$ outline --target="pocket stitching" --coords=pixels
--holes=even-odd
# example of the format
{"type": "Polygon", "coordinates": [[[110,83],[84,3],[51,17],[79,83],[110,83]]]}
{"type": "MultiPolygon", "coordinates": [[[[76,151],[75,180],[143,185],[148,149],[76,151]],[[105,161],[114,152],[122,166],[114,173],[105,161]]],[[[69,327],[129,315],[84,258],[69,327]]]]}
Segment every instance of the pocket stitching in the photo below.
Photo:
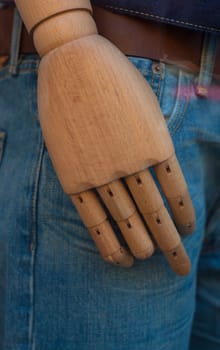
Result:
{"type": "Polygon", "coordinates": [[[6,136],[6,132],[2,130],[0,130],[0,164],[3,158],[4,146],[6,136]]]}
{"type": "Polygon", "coordinates": [[[167,124],[169,131],[172,136],[174,136],[180,127],[185,116],[189,101],[189,89],[190,87],[188,78],[183,74],[181,70],[179,72],[179,79],[178,84],[177,93],[174,106],[171,115],[168,119],[167,124]],[[183,95],[182,91],[186,91],[183,95]],[[185,81],[185,86],[184,84],[185,81]]]}

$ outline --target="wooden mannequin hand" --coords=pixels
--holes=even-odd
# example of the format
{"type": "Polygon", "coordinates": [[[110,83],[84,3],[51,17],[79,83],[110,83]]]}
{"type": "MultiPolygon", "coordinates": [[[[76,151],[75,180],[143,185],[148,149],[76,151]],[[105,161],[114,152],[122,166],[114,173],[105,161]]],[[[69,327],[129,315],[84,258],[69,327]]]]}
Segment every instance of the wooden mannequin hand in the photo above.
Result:
{"type": "Polygon", "coordinates": [[[43,57],[40,64],[38,86],[38,101],[40,121],[45,141],[57,175],[65,192],[70,196],[84,223],[91,234],[103,258],[109,262],[126,267],[133,265],[133,257],[144,259],[152,255],[154,248],[153,240],[157,243],[175,272],[184,275],[190,271],[190,262],[182,244],[176,227],[183,233],[190,233],[194,230],[195,217],[192,205],[182,173],[178,164],[170,137],[156,98],[150,87],[138,71],[118,49],[107,40],[94,32],[71,41],[67,40],[61,45],[44,44],[51,41],[43,40],[40,31],[47,32],[44,24],[37,28],[35,41],[43,57]],[[129,249],[122,248],[107,218],[104,205],[117,223],[129,249]],[[169,216],[157,187],[149,170],[152,165],[173,214],[173,221],[169,216]],[[152,237],[148,234],[146,224],[151,233],[152,237]]]}

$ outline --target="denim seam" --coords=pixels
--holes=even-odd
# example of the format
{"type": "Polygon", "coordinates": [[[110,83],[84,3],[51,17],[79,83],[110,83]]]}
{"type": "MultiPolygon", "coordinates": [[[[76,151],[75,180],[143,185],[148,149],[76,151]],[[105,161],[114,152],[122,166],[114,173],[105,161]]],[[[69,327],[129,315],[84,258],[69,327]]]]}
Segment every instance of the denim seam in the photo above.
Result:
{"type": "Polygon", "coordinates": [[[201,298],[207,300],[207,298],[209,299],[209,303],[212,305],[214,305],[219,308],[220,306],[220,301],[218,297],[214,296],[214,294],[210,294],[209,292],[206,292],[206,289],[201,289],[199,294],[201,298]]]}
{"type": "Polygon", "coordinates": [[[219,190],[218,192],[219,187],[217,187],[216,190],[216,192],[213,197],[212,201],[212,205],[208,208],[207,213],[207,218],[206,222],[208,226],[212,220],[213,216],[217,211],[218,213],[220,203],[220,199],[219,190]]]}
{"type": "Polygon", "coordinates": [[[34,293],[34,277],[35,271],[36,251],[37,229],[37,204],[39,187],[40,171],[41,173],[42,162],[44,151],[44,142],[42,137],[42,133],[40,133],[40,146],[39,153],[36,170],[35,169],[35,173],[34,190],[32,200],[32,220],[31,243],[31,267],[30,290],[30,303],[31,307],[30,309],[29,332],[29,348],[33,350],[35,346],[34,345],[34,339],[33,335],[34,329],[34,293]]]}
{"type": "MultiPolygon", "coordinates": [[[[34,111],[33,112],[34,121],[38,123],[39,125],[39,121],[38,108],[36,98],[37,100],[37,86],[34,82],[34,85],[29,90],[29,98],[28,100],[30,111],[34,111]]],[[[29,74],[29,84],[30,82],[32,85],[33,76],[34,78],[33,74],[37,75],[37,72],[33,73],[29,74]]],[[[25,76],[26,74],[26,73],[24,74],[25,76]]],[[[21,75],[22,77],[23,75],[23,74],[21,75]]]]}
{"type": "Polygon", "coordinates": [[[218,344],[220,344],[220,339],[214,337],[209,335],[209,334],[203,331],[195,330],[193,330],[192,334],[196,336],[198,336],[205,339],[209,340],[218,344]]]}
{"type": "Polygon", "coordinates": [[[180,127],[185,116],[189,101],[189,82],[187,78],[187,94],[183,97],[177,96],[179,95],[179,91],[181,92],[182,81],[184,76],[183,76],[181,71],[179,71],[179,84],[178,89],[176,102],[177,104],[175,114],[171,115],[171,116],[168,120],[168,126],[170,133],[172,136],[176,134],[176,133],[180,127]],[[177,121],[176,126],[175,124],[175,120],[177,121]],[[174,119],[173,121],[171,120],[174,119]],[[182,102],[181,100],[182,98],[182,102]]]}
{"type": "MultiPolygon", "coordinates": [[[[6,323],[7,322],[5,322],[4,326],[3,335],[4,337],[2,342],[3,346],[4,347],[2,348],[7,350],[6,338],[5,335],[7,330],[6,323]]],[[[5,305],[8,305],[9,303],[9,299],[8,301],[9,297],[7,291],[5,294],[5,305]]],[[[6,276],[10,275],[9,274],[8,262],[6,265],[6,276]]],[[[6,284],[6,290],[9,290],[10,286],[9,288],[9,279],[7,279],[6,284]]],[[[6,321],[7,319],[6,315],[4,318],[5,320],[6,321]]],[[[7,248],[7,254],[8,252],[8,246],[7,248]]]]}
{"type": "MultiPolygon", "coordinates": [[[[162,75],[160,72],[159,77],[159,81],[158,79],[155,83],[156,78],[158,78],[158,73],[156,73],[152,72],[152,69],[151,71],[151,81],[147,81],[149,80],[145,77],[146,80],[150,85],[158,99],[158,103],[159,101],[159,96],[161,85],[162,75]]],[[[141,69],[141,72],[143,75],[142,71],[141,69]]]]}
{"type": "Polygon", "coordinates": [[[10,53],[9,63],[8,70],[9,74],[13,75],[17,75],[19,55],[19,51],[21,38],[22,30],[22,20],[19,13],[17,8],[15,7],[13,10],[13,24],[11,36],[10,53]]]}
{"type": "Polygon", "coordinates": [[[3,158],[4,148],[5,141],[6,137],[6,132],[4,130],[0,130],[0,165],[1,163],[3,158]]]}
{"type": "Polygon", "coordinates": [[[176,127],[173,132],[176,133],[180,126],[183,120],[188,106],[189,98],[189,83],[187,80],[187,95],[185,97],[184,101],[181,103],[183,103],[182,108],[182,112],[179,117],[178,121],[179,121],[177,125],[176,126],[176,127]]]}
{"type": "Polygon", "coordinates": [[[159,88],[161,77],[161,76],[160,74],[158,78],[158,76],[156,73],[152,74],[153,82],[153,89],[156,91],[154,92],[157,97],[159,103],[159,96],[158,91],[159,93],[159,88]],[[156,83],[155,81],[156,79],[156,83]]]}
{"type": "Polygon", "coordinates": [[[217,243],[212,244],[205,241],[205,238],[203,242],[203,247],[201,251],[201,256],[206,256],[208,254],[212,254],[217,252],[220,248],[220,243],[216,244],[217,243]]]}
{"type": "MultiPolygon", "coordinates": [[[[30,69],[32,70],[28,70],[20,71],[18,75],[16,76],[18,77],[22,75],[24,75],[28,73],[37,73],[37,69],[30,69]]],[[[9,79],[7,78],[11,78],[13,77],[9,74],[7,74],[2,77],[0,77],[0,81],[3,81],[9,79]]]]}
{"type": "MultiPolygon", "coordinates": [[[[24,72],[36,70],[37,73],[40,61],[38,58],[34,59],[30,58],[32,59],[25,58],[25,55],[21,55],[18,61],[18,76],[24,72]]],[[[0,68],[0,80],[5,78],[5,76],[7,77],[9,76],[8,72],[9,68],[9,60],[4,66],[0,68]]]]}
{"type": "Polygon", "coordinates": [[[106,5],[105,8],[122,11],[133,14],[142,15],[156,19],[164,20],[165,21],[171,23],[184,24],[189,26],[193,28],[197,28],[203,30],[207,30],[215,32],[215,31],[220,32],[220,29],[213,27],[209,27],[197,24],[194,24],[190,22],[188,22],[172,19],[174,18],[169,18],[161,16],[135,10],[127,9],[128,8],[117,7],[106,5]]]}
{"type": "Polygon", "coordinates": [[[204,130],[198,128],[194,128],[191,130],[195,131],[197,138],[196,136],[196,141],[203,141],[207,142],[207,140],[209,140],[209,142],[215,143],[219,144],[220,142],[220,138],[218,137],[216,137],[216,135],[206,131],[205,133],[204,130]],[[207,137],[208,134],[208,138],[207,137]]]}
{"type": "MultiPolygon", "coordinates": [[[[193,319],[194,312],[192,312],[188,318],[185,318],[184,323],[179,326],[179,325],[178,323],[178,329],[179,333],[181,332],[182,334],[182,330],[186,328],[187,325],[187,328],[190,321],[190,325],[192,323],[192,319],[193,319]],[[179,328],[180,327],[180,330],[179,328]]],[[[164,350],[169,349],[170,345],[170,341],[171,341],[178,335],[178,331],[177,333],[176,331],[174,337],[172,337],[170,336],[166,343],[162,345],[160,345],[162,346],[156,349],[158,350],[164,350]]],[[[172,333],[170,334],[173,334],[173,330],[172,328],[172,333]]]]}
{"type": "MultiPolygon", "coordinates": [[[[150,79],[149,83],[151,86],[152,87],[153,87],[154,79],[154,73],[153,75],[151,70],[151,81],[150,79]]],[[[145,79],[147,80],[146,77],[145,79]]],[[[142,73],[142,72],[141,71],[141,73],[142,73]]]]}
{"type": "Polygon", "coordinates": [[[203,87],[207,88],[211,83],[213,75],[214,65],[215,65],[216,57],[218,46],[218,41],[216,37],[209,33],[206,33],[204,38],[202,52],[201,58],[200,69],[198,79],[198,88],[203,87]]]}
{"type": "MultiPolygon", "coordinates": [[[[171,135],[174,135],[177,131],[181,125],[185,115],[188,105],[190,92],[189,91],[189,80],[187,76],[180,70],[179,70],[177,95],[175,100],[173,110],[175,109],[175,113],[171,112],[171,117],[165,120],[169,129],[171,135]],[[181,88],[183,83],[183,79],[187,81],[187,86],[186,93],[183,97],[178,95],[181,94],[181,88]]],[[[160,95],[162,87],[162,83],[165,78],[164,73],[161,69],[160,73],[153,72],[152,68],[148,70],[151,75],[148,79],[145,75],[145,79],[146,79],[153,90],[157,98],[160,105],[161,105],[161,101],[162,97],[160,95]]],[[[143,70],[141,68],[140,70],[141,74],[143,74],[143,70]]]]}
{"type": "Polygon", "coordinates": [[[162,73],[160,73],[158,84],[157,94],[158,98],[159,101],[160,99],[161,86],[162,80],[162,73]]]}
{"type": "Polygon", "coordinates": [[[157,86],[155,84],[155,76],[153,73],[151,76],[151,80],[150,84],[153,91],[156,96],[156,94],[154,90],[155,87],[157,90],[157,86]]]}

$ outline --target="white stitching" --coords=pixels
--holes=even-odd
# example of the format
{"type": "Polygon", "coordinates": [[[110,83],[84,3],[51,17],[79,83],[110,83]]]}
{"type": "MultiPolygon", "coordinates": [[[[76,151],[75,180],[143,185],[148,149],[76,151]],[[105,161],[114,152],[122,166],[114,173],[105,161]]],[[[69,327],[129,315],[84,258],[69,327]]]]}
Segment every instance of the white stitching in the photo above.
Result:
{"type": "Polygon", "coordinates": [[[220,29],[219,29],[212,27],[207,27],[202,25],[190,23],[191,22],[186,22],[169,18],[161,16],[155,15],[149,13],[137,11],[119,7],[117,7],[106,5],[105,8],[114,9],[112,10],[117,10],[130,13],[133,14],[142,15],[150,17],[157,19],[163,20],[167,22],[177,23],[180,24],[184,24],[193,27],[201,29],[204,29],[217,32],[220,32],[220,29]]]}

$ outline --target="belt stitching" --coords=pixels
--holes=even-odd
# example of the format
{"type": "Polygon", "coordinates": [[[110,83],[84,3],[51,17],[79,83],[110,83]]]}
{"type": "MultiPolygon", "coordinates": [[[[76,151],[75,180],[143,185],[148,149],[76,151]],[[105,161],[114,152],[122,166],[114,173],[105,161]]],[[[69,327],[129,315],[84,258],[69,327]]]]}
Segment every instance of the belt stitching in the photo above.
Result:
{"type": "Polygon", "coordinates": [[[181,21],[170,18],[165,17],[152,14],[146,12],[142,12],[125,8],[117,7],[106,5],[105,8],[108,8],[114,10],[122,11],[133,14],[137,14],[146,16],[151,17],[156,19],[160,19],[165,21],[175,23],[188,25],[192,27],[214,31],[220,32],[220,29],[213,27],[207,27],[202,25],[194,24],[189,22],[181,21]]]}

